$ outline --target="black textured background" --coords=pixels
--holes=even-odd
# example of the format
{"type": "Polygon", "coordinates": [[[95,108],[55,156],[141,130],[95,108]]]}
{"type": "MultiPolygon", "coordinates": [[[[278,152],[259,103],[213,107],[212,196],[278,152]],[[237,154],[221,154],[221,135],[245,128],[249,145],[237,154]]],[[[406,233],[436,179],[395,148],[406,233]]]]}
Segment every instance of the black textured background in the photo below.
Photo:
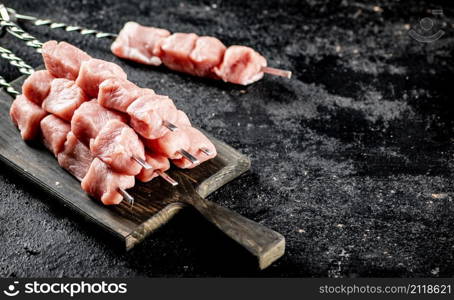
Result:
{"type": "MultiPolygon", "coordinates": [[[[125,253],[116,250],[89,226],[69,216],[66,210],[49,202],[46,196],[2,168],[0,179],[0,276],[332,276],[454,276],[453,99],[453,12],[452,1],[253,1],[62,1],[2,0],[8,5],[21,12],[116,33],[129,20],[178,31],[217,36],[227,44],[242,44],[254,47],[269,59],[269,65],[292,70],[295,76],[290,80],[269,76],[247,88],[175,73],[162,68],[150,68],[119,60],[109,53],[109,41],[25,25],[26,29],[44,41],[50,39],[66,40],[82,48],[94,56],[118,63],[124,67],[132,81],[172,97],[178,105],[189,114],[194,123],[249,155],[252,160],[252,170],[216,193],[210,198],[284,234],[287,239],[287,254],[266,271],[256,271],[251,257],[189,208],[131,252],[125,253]],[[446,34],[439,40],[429,44],[421,44],[410,38],[406,31],[434,8],[444,8],[444,17],[434,19],[446,34]]],[[[34,66],[42,64],[39,56],[12,37],[1,37],[0,44],[14,50],[34,66]]],[[[20,75],[2,60],[0,73],[11,80],[20,75]]]]}

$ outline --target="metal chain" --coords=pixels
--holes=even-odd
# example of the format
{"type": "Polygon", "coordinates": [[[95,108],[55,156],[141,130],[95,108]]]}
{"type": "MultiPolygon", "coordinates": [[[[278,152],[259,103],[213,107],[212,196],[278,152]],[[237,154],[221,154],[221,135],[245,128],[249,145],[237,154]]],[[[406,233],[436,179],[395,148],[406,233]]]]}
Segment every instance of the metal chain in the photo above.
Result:
{"type": "Polygon", "coordinates": [[[12,87],[0,74],[0,87],[6,88],[5,89],[5,91],[8,92],[11,96],[15,97],[20,94],[18,91],[16,91],[14,87],[12,87]]]}
{"type": "Polygon", "coordinates": [[[28,33],[26,32],[16,24],[13,22],[2,20],[1,19],[0,24],[1,27],[5,27],[8,32],[21,40],[25,41],[27,46],[37,49],[37,52],[41,52],[41,50],[43,43],[42,43],[34,37],[28,33]]]}
{"type": "Polygon", "coordinates": [[[78,32],[83,35],[91,35],[96,37],[97,38],[113,38],[117,36],[117,34],[102,32],[97,30],[84,28],[84,27],[68,25],[63,23],[58,23],[48,19],[36,19],[33,23],[34,25],[39,26],[47,26],[51,28],[51,29],[55,29],[59,28],[64,30],[68,32],[72,32],[74,31],[78,32]]]}
{"type": "Polygon", "coordinates": [[[88,29],[80,26],[75,26],[64,24],[66,23],[55,22],[49,19],[40,19],[33,16],[25,15],[16,13],[13,9],[8,8],[8,12],[15,18],[21,20],[31,21],[34,25],[39,26],[47,26],[52,29],[56,29],[59,28],[68,32],[72,32],[74,31],[78,32],[83,35],[91,35],[97,38],[114,38],[118,35],[113,33],[108,33],[92,29],[88,29]]]}
{"type": "Polygon", "coordinates": [[[17,57],[13,52],[7,49],[0,46],[0,56],[5,59],[9,61],[10,64],[18,68],[18,69],[22,74],[29,75],[33,73],[34,71],[33,67],[32,67],[24,62],[21,58],[17,57]]]}

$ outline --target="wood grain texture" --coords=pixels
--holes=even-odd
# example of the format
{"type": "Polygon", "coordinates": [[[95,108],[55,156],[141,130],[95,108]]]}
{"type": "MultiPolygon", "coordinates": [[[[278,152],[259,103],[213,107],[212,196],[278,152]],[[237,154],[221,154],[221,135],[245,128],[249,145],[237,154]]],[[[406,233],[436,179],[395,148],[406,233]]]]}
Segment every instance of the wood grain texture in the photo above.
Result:
{"type": "MultiPolygon", "coordinates": [[[[208,219],[247,249],[258,258],[260,268],[264,268],[284,253],[285,240],[281,235],[259,224],[245,218],[225,208],[203,199],[211,193],[248,170],[250,166],[250,160],[231,147],[206,133],[215,145],[218,152],[217,157],[193,169],[187,170],[173,168],[167,173],[181,183],[174,188],[159,177],[148,183],[137,182],[135,187],[127,191],[136,199],[133,208],[126,203],[115,206],[105,206],[87,196],[82,190],[79,182],[59,166],[54,156],[38,142],[26,143],[21,139],[17,129],[10,120],[9,111],[12,98],[1,92],[0,97],[0,121],[2,125],[0,132],[0,159],[20,174],[41,188],[85,219],[99,226],[120,242],[126,250],[131,249],[156,229],[168,221],[187,204],[192,205],[208,219]],[[250,247],[243,242],[251,240],[266,241],[266,250],[262,246],[250,247]],[[245,224],[248,228],[233,227],[231,222],[245,224]],[[236,233],[228,234],[234,228],[236,233]]],[[[19,89],[24,79],[20,78],[12,84],[19,89]]]]}

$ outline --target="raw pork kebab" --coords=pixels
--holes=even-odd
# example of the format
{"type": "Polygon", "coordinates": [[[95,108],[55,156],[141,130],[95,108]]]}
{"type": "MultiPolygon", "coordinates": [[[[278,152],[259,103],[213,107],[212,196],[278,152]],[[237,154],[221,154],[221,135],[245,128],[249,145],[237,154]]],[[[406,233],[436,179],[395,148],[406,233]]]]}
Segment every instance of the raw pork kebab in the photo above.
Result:
{"type": "Polygon", "coordinates": [[[156,94],[150,89],[140,88],[128,80],[125,72],[116,64],[93,58],[83,51],[65,42],[48,41],[43,45],[42,52],[46,70],[37,71],[27,78],[22,87],[22,93],[13,102],[10,109],[10,116],[19,129],[24,140],[41,138],[44,144],[56,157],[60,165],[80,181],[83,191],[107,205],[120,203],[124,197],[129,201],[134,201],[125,190],[134,187],[135,178],[143,182],[147,182],[160,175],[173,185],[178,184],[164,172],[170,168],[170,161],[179,168],[192,168],[203,162],[217,156],[216,148],[204,134],[192,127],[187,115],[177,108],[169,97],[156,94]]]}
{"type": "MultiPolygon", "coordinates": [[[[24,21],[30,21],[37,26],[48,26],[52,29],[60,28],[69,32],[77,31],[84,35],[93,35],[97,38],[116,38],[111,47],[111,51],[119,57],[140,63],[155,66],[163,64],[170,69],[198,76],[220,79],[226,82],[244,85],[248,85],[261,79],[265,73],[290,78],[292,73],[290,71],[267,67],[267,62],[265,58],[250,47],[234,45],[227,47],[217,38],[206,36],[199,36],[193,33],[172,33],[165,29],[139,25],[135,22],[127,22],[118,34],[108,33],[82,27],[69,25],[47,19],[40,19],[33,16],[19,14],[14,10],[8,7],[3,14],[10,13],[13,17],[24,21]]],[[[29,43],[28,46],[37,47],[29,43]]],[[[34,41],[40,43],[35,39],[34,41]]]]}
{"type": "Polygon", "coordinates": [[[199,36],[193,33],[171,33],[165,29],[143,26],[134,22],[127,22],[111,46],[112,52],[119,57],[127,59],[144,64],[155,66],[164,65],[173,70],[199,76],[220,79],[226,82],[244,85],[248,85],[261,79],[265,73],[291,78],[291,72],[283,70],[267,67],[267,62],[265,58],[253,49],[249,47],[234,45],[227,48],[218,38],[206,36],[199,36]]]}

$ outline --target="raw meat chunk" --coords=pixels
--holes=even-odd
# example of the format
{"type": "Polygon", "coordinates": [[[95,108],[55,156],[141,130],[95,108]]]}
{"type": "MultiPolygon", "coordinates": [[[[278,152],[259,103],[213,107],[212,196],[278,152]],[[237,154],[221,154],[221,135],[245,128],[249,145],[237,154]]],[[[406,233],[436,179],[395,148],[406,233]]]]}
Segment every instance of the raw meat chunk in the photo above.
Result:
{"type": "Polygon", "coordinates": [[[42,102],[47,96],[49,93],[52,81],[55,77],[50,74],[47,70],[41,70],[35,72],[28,77],[24,82],[22,86],[22,92],[28,99],[37,104],[41,106],[42,102]]]}
{"type": "Polygon", "coordinates": [[[132,158],[135,157],[145,160],[145,153],[143,144],[133,129],[124,123],[115,119],[107,122],[95,138],[90,141],[90,149],[93,155],[101,159],[104,163],[108,164],[110,168],[117,172],[129,175],[136,175],[140,172],[142,167],[132,158]]]}
{"type": "Polygon", "coordinates": [[[184,127],[191,126],[191,123],[187,115],[182,110],[178,110],[177,113],[177,118],[176,125],[179,127],[184,127]]]}
{"type": "Polygon", "coordinates": [[[160,46],[164,39],[170,35],[170,32],[164,29],[142,26],[140,24],[133,22],[127,22],[111,46],[111,50],[116,56],[149,65],[157,66],[162,63],[159,57],[160,53],[160,46]]]}
{"type": "Polygon", "coordinates": [[[123,198],[118,189],[127,189],[133,187],[135,182],[134,176],[125,175],[114,172],[108,166],[98,158],[94,158],[89,168],[87,173],[83,179],[81,185],[83,190],[88,194],[96,199],[100,200],[104,205],[112,205],[119,204],[123,198]]]}
{"type": "Polygon", "coordinates": [[[77,85],[83,89],[86,94],[94,98],[97,98],[98,94],[99,85],[105,80],[109,78],[116,78],[127,79],[127,74],[116,64],[98,59],[91,59],[82,63],[76,82],[77,85]]]}
{"type": "Polygon", "coordinates": [[[145,146],[153,152],[159,154],[163,155],[170,159],[177,159],[182,158],[180,151],[182,149],[187,151],[190,147],[190,142],[188,136],[184,130],[177,130],[172,132],[170,130],[167,134],[157,139],[144,139],[145,146]]]}
{"type": "Polygon", "coordinates": [[[71,80],[75,80],[78,76],[81,65],[83,62],[88,60],[91,58],[88,54],[76,47],[65,42],[57,42],[53,40],[45,43],[42,48],[42,54],[43,58],[46,68],[54,77],[61,78],[65,78],[71,80]]]}
{"type": "Polygon", "coordinates": [[[96,100],[93,100],[88,102],[84,102],[74,113],[73,117],[71,120],[71,130],[78,139],[84,144],[88,146],[90,142],[90,139],[94,139],[105,124],[110,120],[115,119],[123,122],[127,122],[127,118],[119,113],[109,110],[105,108],[98,104],[96,100]]]}
{"type": "Polygon", "coordinates": [[[49,95],[45,98],[42,104],[43,109],[50,113],[54,114],[63,119],[67,121],[70,121],[72,117],[75,110],[84,102],[88,100],[88,98],[79,86],[78,86],[71,80],[59,78],[52,81],[49,95]]]}
{"type": "Polygon", "coordinates": [[[10,116],[13,122],[19,129],[21,133],[22,139],[26,140],[30,140],[36,138],[40,133],[40,122],[47,114],[42,108],[26,98],[24,95],[19,95],[13,102],[10,108],[10,116]]]}
{"type": "Polygon", "coordinates": [[[164,64],[170,69],[187,73],[191,74],[195,73],[193,72],[194,67],[192,62],[189,57],[191,53],[195,46],[198,35],[191,33],[174,33],[169,37],[165,39],[161,46],[161,59],[164,64]]]}
{"type": "Polygon", "coordinates": [[[147,163],[151,165],[153,169],[148,169],[142,168],[141,172],[136,176],[137,179],[143,182],[147,182],[151,181],[155,177],[159,176],[159,172],[163,172],[167,171],[170,167],[170,164],[168,159],[164,156],[150,152],[146,152],[145,155],[147,163]]]}
{"type": "Polygon", "coordinates": [[[218,39],[213,37],[203,36],[197,39],[194,48],[191,53],[189,58],[192,62],[193,66],[193,74],[199,76],[213,77],[218,78],[216,74],[213,71],[214,67],[217,67],[222,61],[226,48],[224,44],[218,39]]]}
{"type": "Polygon", "coordinates": [[[55,116],[51,114],[41,120],[40,125],[43,138],[43,143],[55,156],[63,150],[67,135],[70,131],[70,124],[55,116]]]}
{"type": "Polygon", "coordinates": [[[262,67],[266,66],[266,59],[251,48],[243,46],[229,46],[225,52],[222,64],[214,69],[214,72],[224,81],[243,85],[247,85],[259,80],[263,77],[262,67]]]}
{"type": "MultiPolygon", "coordinates": [[[[214,158],[217,154],[216,148],[210,140],[200,131],[193,127],[188,127],[180,129],[186,133],[188,137],[190,142],[190,146],[188,152],[195,156],[199,161],[201,163],[210,159],[214,158]],[[204,148],[209,151],[210,155],[205,154],[200,150],[204,148]]],[[[184,158],[172,161],[177,167],[185,169],[186,168],[192,168],[197,165],[190,162],[190,161],[184,158]]]]}
{"type": "Polygon", "coordinates": [[[130,123],[134,130],[142,136],[149,139],[154,139],[162,136],[169,130],[163,126],[163,121],[167,121],[173,123],[177,120],[177,110],[172,100],[166,96],[148,94],[138,98],[127,108],[127,112],[131,119],[130,123]]]}
{"type": "Polygon", "coordinates": [[[80,142],[72,132],[69,132],[66,137],[66,142],[65,140],[63,151],[58,154],[57,157],[59,165],[65,169],[80,181],[84,178],[89,168],[92,161],[93,161],[93,157],[88,147],[87,147],[80,142]]]}
{"type": "Polygon", "coordinates": [[[126,112],[127,108],[134,100],[143,95],[148,94],[154,94],[154,91],[150,89],[144,89],[140,88],[131,82],[127,80],[118,78],[109,78],[101,83],[99,87],[98,103],[104,107],[116,110],[123,112],[126,112]]]}

